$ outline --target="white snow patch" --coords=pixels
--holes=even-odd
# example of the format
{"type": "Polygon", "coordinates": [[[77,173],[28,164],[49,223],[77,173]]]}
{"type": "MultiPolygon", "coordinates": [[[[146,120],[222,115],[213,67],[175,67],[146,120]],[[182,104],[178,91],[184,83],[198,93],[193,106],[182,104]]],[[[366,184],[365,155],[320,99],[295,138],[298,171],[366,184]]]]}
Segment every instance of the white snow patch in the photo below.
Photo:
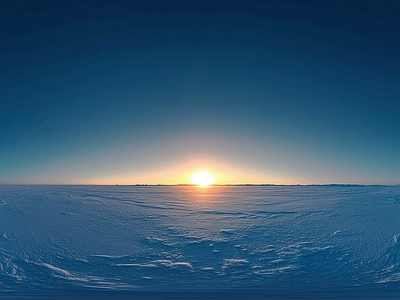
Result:
{"type": "Polygon", "coordinates": [[[105,258],[112,259],[118,259],[126,257],[127,256],[120,255],[122,256],[116,256],[101,254],[98,254],[94,255],[90,255],[93,257],[105,258]]]}
{"type": "Polygon", "coordinates": [[[396,243],[397,245],[400,235],[400,234],[397,234],[393,236],[393,240],[395,244],[396,243]]]}
{"type": "Polygon", "coordinates": [[[386,278],[380,279],[382,280],[377,281],[377,283],[383,283],[396,282],[400,281],[400,273],[396,273],[386,278]]]}
{"type": "Polygon", "coordinates": [[[224,229],[220,230],[221,235],[222,234],[226,234],[230,235],[234,233],[235,229],[224,229]]]}
{"type": "Polygon", "coordinates": [[[249,263],[247,259],[224,259],[224,263],[222,267],[222,269],[225,269],[231,267],[239,267],[247,265],[249,263]]]}
{"type": "Polygon", "coordinates": [[[188,262],[174,262],[170,260],[155,260],[154,263],[160,264],[167,267],[174,268],[184,267],[193,270],[193,266],[188,262]]]}
{"type": "Polygon", "coordinates": [[[7,276],[9,276],[16,279],[17,280],[21,280],[25,278],[26,277],[21,274],[22,273],[20,268],[15,264],[10,260],[12,259],[3,258],[3,260],[4,261],[0,262],[0,268],[3,274],[7,276]]]}
{"type": "Polygon", "coordinates": [[[290,270],[296,269],[298,268],[294,265],[290,265],[286,266],[277,268],[273,268],[258,270],[253,272],[254,274],[261,275],[273,275],[275,274],[284,272],[290,270]]]}
{"type": "Polygon", "coordinates": [[[121,267],[156,267],[156,265],[154,264],[146,264],[130,263],[126,263],[124,264],[114,264],[114,266],[121,267]]]}
{"type": "Polygon", "coordinates": [[[42,265],[49,269],[50,269],[56,272],[64,275],[65,276],[70,277],[71,275],[71,273],[65,270],[54,266],[50,264],[44,263],[42,263],[42,265]]]}
{"type": "Polygon", "coordinates": [[[149,243],[160,243],[164,245],[169,246],[171,247],[175,245],[175,244],[165,239],[160,238],[156,237],[146,237],[146,239],[147,239],[149,243]]]}
{"type": "Polygon", "coordinates": [[[80,277],[75,276],[68,271],[57,267],[47,263],[42,263],[41,265],[61,275],[63,275],[63,278],[74,281],[88,282],[90,278],[86,278],[80,277]]]}

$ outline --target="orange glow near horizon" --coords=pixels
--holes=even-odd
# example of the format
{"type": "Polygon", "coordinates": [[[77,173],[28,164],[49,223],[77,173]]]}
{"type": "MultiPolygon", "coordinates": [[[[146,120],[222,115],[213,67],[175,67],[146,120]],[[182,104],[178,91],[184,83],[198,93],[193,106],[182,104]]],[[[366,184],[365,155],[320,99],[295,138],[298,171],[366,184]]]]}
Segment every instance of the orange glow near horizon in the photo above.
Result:
{"type": "Polygon", "coordinates": [[[201,170],[202,171],[198,171],[192,175],[190,180],[192,184],[204,187],[214,184],[216,181],[216,177],[211,173],[207,171],[201,170]]]}
{"type": "Polygon", "coordinates": [[[168,163],[159,168],[138,172],[129,171],[114,174],[114,176],[100,178],[90,178],[80,183],[89,184],[114,184],[127,185],[144,184],[152,185],[163,184],[161,185],[192,184],[201,187],[205,187],[210,185],[243,184],[263,184],[267,183],[276,184],[287,184],[298,183],[289,179],[256,172],[255,171],[225,160],[213,157],[192,157],[168,163]]]}

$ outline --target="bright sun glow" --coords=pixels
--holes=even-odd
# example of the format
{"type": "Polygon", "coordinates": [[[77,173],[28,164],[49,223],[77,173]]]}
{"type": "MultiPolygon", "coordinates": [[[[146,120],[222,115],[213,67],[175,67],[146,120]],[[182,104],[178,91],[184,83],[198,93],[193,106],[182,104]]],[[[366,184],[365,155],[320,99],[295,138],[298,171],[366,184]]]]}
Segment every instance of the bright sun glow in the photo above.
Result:
{"type": "Polygon", "coordinates": [[[202,186],[204,187],[207,186],[214,184],[216,180],[215,176],[209,172],[205,171],[199,171],[197,172],[191,176],[191,183],[195,185],[202,186]]]}

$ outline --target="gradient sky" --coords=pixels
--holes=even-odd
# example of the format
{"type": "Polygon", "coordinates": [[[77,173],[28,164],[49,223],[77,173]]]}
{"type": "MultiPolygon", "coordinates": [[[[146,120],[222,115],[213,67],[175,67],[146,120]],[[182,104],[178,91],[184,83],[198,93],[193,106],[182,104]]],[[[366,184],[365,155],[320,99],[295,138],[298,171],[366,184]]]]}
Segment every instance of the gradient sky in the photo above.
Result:
{"type": "Polygon", "coordinates": [[[333,183],[400,184],[400,1],[341,0],[223,1],[141,1],[14,0],[0,2],[0,183],[29,183],[164,184],[187,183],[191,174],[198,169],[206,169],[217,175],[217,183],[270,183],[283,184],[333,183]]]}

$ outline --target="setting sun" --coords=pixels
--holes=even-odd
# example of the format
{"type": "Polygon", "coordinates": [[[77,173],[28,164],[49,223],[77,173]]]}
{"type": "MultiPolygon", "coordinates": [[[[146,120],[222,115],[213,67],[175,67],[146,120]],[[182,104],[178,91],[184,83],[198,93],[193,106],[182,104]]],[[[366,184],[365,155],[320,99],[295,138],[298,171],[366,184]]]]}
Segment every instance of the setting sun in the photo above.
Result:
{"type": "Polygon", "coordinates": [[[216,177],[212,174],[210,172],[204,171],[199,171],[197,172],[191,176],[191,183],[195,185],[202,186],[208,186],[214,184],[216,180],[216,177]]]}

